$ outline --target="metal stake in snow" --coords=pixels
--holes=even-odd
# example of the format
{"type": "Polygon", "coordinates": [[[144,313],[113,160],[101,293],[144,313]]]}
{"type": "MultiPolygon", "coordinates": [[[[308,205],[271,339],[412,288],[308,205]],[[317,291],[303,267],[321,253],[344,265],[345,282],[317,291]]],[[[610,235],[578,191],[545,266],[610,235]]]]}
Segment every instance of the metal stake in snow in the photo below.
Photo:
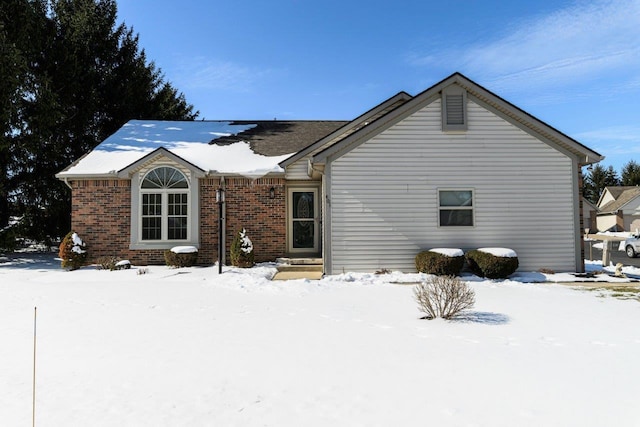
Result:
{"type": "Polygon", "coordinates": [[[36,345],[37,341],[36,339],[37,335],[36,330],[37,332],[37,307],[34,307],[34,323],[33,346],[33,368],[32,399],[32,427],[35,427],[35,417],[36,395],[36,345]]]}

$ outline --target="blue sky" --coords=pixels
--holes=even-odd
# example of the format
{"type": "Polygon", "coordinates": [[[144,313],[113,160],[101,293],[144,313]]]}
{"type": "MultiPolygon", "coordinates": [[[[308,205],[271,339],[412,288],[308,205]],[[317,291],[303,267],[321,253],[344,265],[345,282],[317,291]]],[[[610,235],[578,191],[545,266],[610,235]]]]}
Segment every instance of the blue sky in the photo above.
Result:
{"type": "Polygon", "coordinates": [[[556,128],[606,156],[603,165],[612,165],[619,171],[628,160],[640,161],[640,0],[582,1],[547,0],[529,1],[450,0],[392,1],[225,0],[172,0],[118,0],[119,19],[140,34],[140,46],[172,82],[200,112],[200,119],[352,119],[401,90],[414,95],[457,71],[556,128]]]}

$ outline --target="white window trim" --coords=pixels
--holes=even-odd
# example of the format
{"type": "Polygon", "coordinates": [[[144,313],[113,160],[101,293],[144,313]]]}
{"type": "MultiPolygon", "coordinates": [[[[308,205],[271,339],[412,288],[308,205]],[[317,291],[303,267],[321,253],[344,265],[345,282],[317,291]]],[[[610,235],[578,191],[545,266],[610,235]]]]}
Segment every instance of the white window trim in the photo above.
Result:
{"type": "Polygon", "coordinates": [[[463,132],[467,131],[468,127],[467,104],[467,93],[465,89],[457,85],[452,85],[443,89],[441,94],[442,132],[463,132]],[[447,95],[462,95],[463,119],[463,124],[447,124],[447,95]]]}
{"type": "Polygon", "coordinates": [[[173,164],[161,163],[163,164],[154,164],[152,168],[147,169],[143,172],[135,172],[131,178],[131,216],[130,243],[129,248],[133,250],[150,249],[169,249],[174,246],[181,245],[186,245],[199,247],[199,217],[200,213],[199,204],[199,187],[197,178],[195,178],[193,173],[185,174],[183,168],[173,164]],[[187,193],[188,208],[187,229],[187,240],[166,240],[166,236],[165,232],[166,226],[164,223],[168,212],[166,208],[168,201],[168,197],[163,197],[163,240],[142,240],[142,193],[149,193],[159,192],[164,194],[173,193],[187,193]],[[141,181],[149,170],[164,166],[177,169],[183,173],[187,180],[189,189],[165,189],[161,190],[151,189],[141,189],[141,181]]]}
{"type": "Polygon", "coordinates": [[[476,212],[476,193],[474,188],[439,188],[436,190],[437,206],[437,214],[438,228],[441,228],[449,230],[466,229],[471,229],[476,227],[475,210],[476,212]],[[440,213],[442,209],[447,210],[470,210],[472,213],[472,225],[441,225],[440,220],[440,213]],[[468,206],[440,206],[440,193],[444,191],[470,191],[472,199],[472,205],[467,207],[468,206]]]}

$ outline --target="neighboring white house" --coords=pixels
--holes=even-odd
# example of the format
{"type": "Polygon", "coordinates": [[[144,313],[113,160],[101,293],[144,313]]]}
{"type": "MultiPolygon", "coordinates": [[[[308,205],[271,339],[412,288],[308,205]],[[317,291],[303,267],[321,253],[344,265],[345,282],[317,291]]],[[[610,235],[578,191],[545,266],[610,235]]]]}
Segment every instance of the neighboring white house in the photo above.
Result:
{"type": "MultiPolygon", "coordinates": [[[[460,74],[456,73],[342,138],[326,138],[298,153],[293,159],[308,159],[308,172],[317,171],[323,175],[323,255],[326,273],[336,274],[345,271],[371,271],[385,268],[415,272],[414,257],[420,250],[436,247],[449,247],[467,249],[490,246],[509,247],[517,252],[522,270],[546,268],[562,271],[581,271],[583,266],[579,179],[581,167],[601,160],[602,156],[506,101],[460,74]]],[[[286,161],[280,164],[287,169],[294,165],[286,161]]]]}
{"type": "Polygon", "coordinates": [[[598,206],[597,225],[598,231],[633,231],[640,230],[640,187],[636,186],[611,186],[605,188],[598,202],[598,206]]]}

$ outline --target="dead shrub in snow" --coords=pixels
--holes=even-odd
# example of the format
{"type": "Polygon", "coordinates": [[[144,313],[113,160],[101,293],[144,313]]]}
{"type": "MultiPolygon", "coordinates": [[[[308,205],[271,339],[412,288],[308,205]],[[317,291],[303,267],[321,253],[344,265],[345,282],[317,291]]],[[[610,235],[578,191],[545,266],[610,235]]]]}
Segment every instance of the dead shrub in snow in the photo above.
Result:
{"type": "Polygon", "coordinates": [[[466,283],[453,276],[434,276],[427,281],[419,284],[414,288],[415,298],[419,305],[419,309],[426,314],[425,318],[432,319],[439,317],[446,319],[451,319],[463,311],[472,307],[475,303],[475,293],[466,283]]]}

